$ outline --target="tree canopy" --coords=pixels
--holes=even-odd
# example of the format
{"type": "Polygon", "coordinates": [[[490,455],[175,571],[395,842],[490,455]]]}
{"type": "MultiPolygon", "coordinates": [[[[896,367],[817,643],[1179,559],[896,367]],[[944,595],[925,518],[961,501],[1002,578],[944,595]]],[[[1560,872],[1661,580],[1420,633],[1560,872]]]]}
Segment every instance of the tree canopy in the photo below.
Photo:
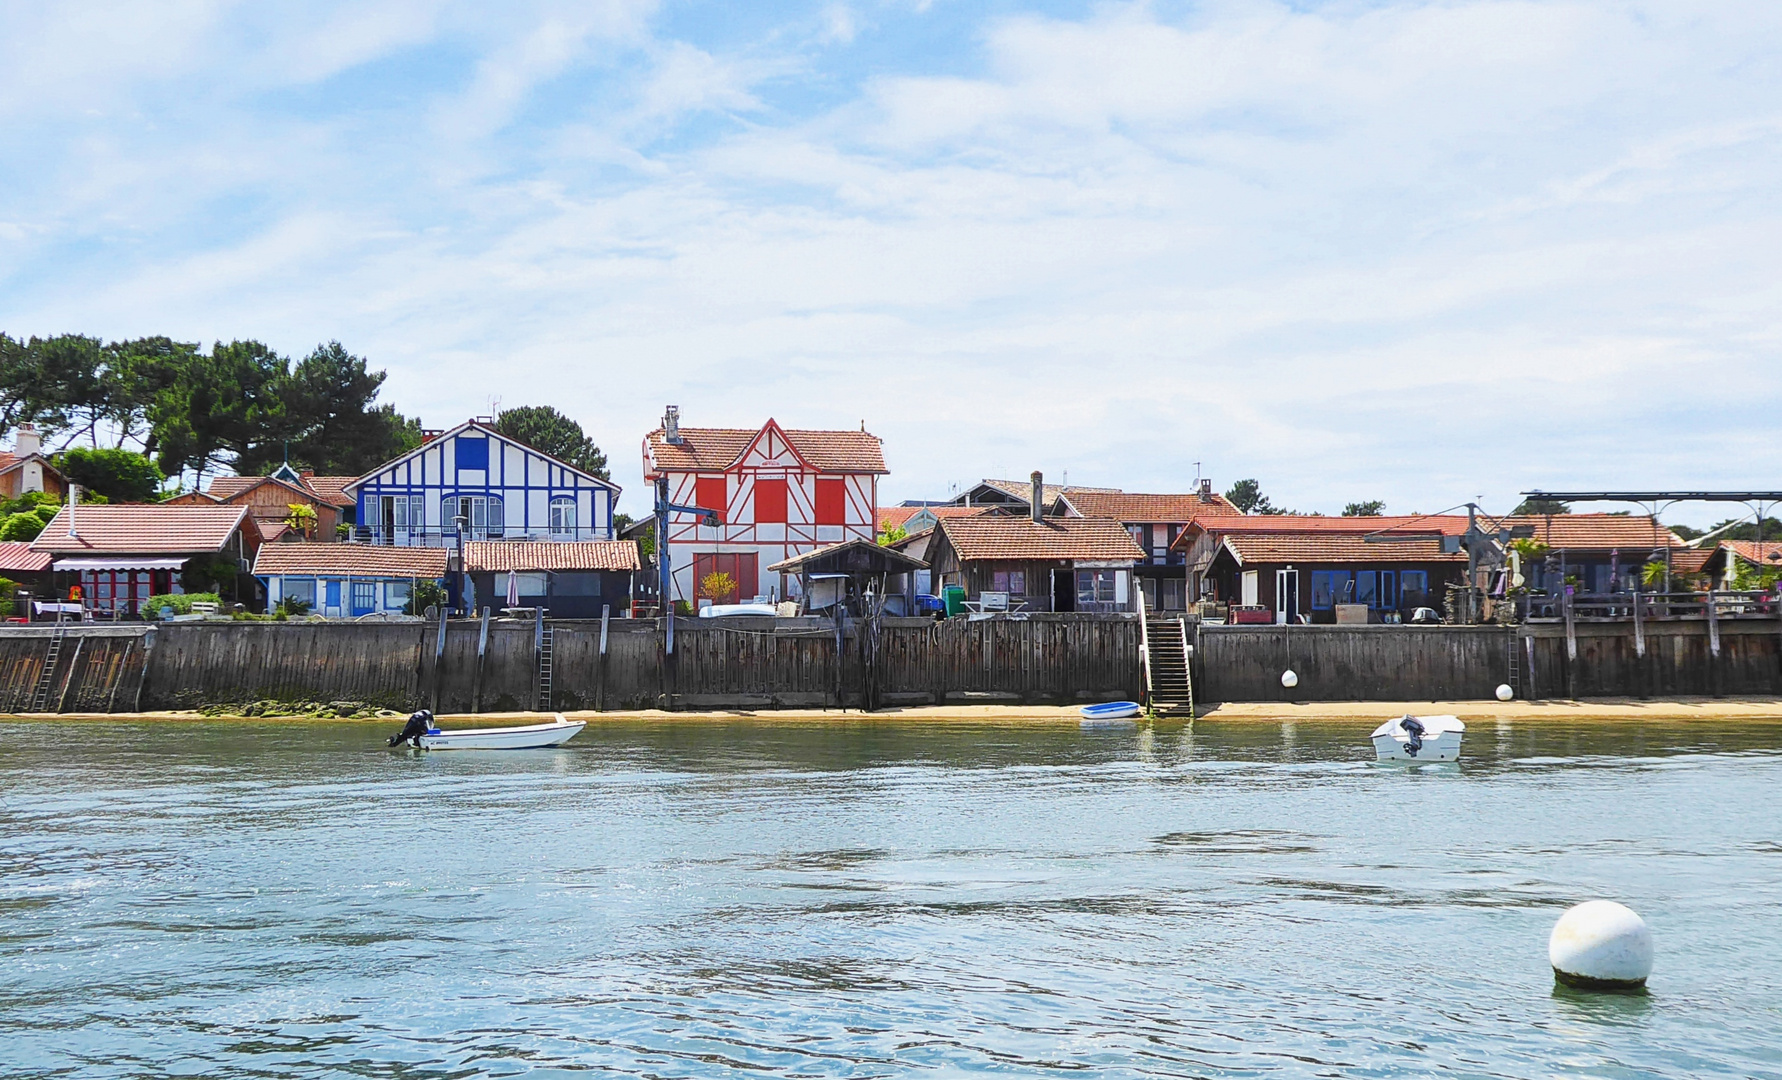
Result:
{"type": "Polygon", "coordinates": [[[215,343],[207,355],[199,345],[156,336],[108,344],[82,334],[20,340],[0,333],[0,426],[33,422],[65,451],[79,441],[99,449],[102,438],[114,449],[134,449],[152,459],[164,474],[204,473],[227,467],[243,473],[259,472],[286,460],[325,473],[357,475],[420,444],[419,422],[376,400],[386,377],[334,341],[294,363],[262,343],[250,340],[215,343]]]}
{"type": "Polygon", "coordinates": [[[1569,513],[1568,505],[1557,500],[1531,497],[1523,500],[1511,512],[1513,516],[1565,515],[1569,513]]]}
{"type": "Polygon", "coordinates": [[[1385,504],[1382,500],[1368,500],[1366,501],[1352,502],[1345,505],[1341,516],[1348,517],[1382,517],[1385,504]]]}
{"type": "Polygon", "coordinates": [[[1237,480],[1226,493],[1226,498],[1242,513],[1274,516],[1289,514],[1288,510],[1275,507],[1260,488],[1259,482],[1254,478],[1237,480]]]}
{"type": "Polygon", "coordinates": [[[160,469],[146,455],[126,449],[113,447],[85,447],[76,445],[58,455],[57,466],[69,481],[112,502],[149,502],[155,499],[165,478],[160,469]]]}
{"type": "Polygon", "coordinates": [[[502,434],[601,479],[610,479],[606,456],[576,421],[550,406],[525,406],[502,411],[495,421],[494,428],[502,434]]]}

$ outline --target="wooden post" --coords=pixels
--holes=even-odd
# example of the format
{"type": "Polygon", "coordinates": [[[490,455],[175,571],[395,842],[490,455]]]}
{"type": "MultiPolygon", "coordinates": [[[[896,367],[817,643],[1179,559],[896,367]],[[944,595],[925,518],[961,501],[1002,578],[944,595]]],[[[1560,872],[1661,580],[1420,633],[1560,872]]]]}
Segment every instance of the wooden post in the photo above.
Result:
{"type": "Polygon", "coordinates": [[[78,638],[74,653],[69,662],[62,683],[54,711],[59,714],[64,711],[69,692],[74,683],[79,671],[79,666],[86,638],[83,636],[78,638]]]}
{"type": "Polygon", "coordinates": [[[484,607],[481,614],[479,638],[473,680],[473,713],[481,713],[482,694],[485,661],[491,611],[490,607],[484,607]]]}
{"type": "Polygon", "coordinates": [[[430,711],[435,713],[439,710],[441,686],[443,677],[442,669],[443,659],[446,644],[448,608],[442,603],[439,608],[439,624],[433,664],[430,711]]]}
{"type": "Polygon", "coordinates": [[[596,675],[597,679],[595,704],[596,710],[605,710],[608,661],[608,640],[611,605],[603,605],[602,610],[597,668],[596,675]]]}
{"type": "Polygon", "coordinates": [[[1634,632],[1637,657],[1644,658],[1646,654],[1646,646],[1643,626],[1642,599],[1639,591],[1636,587],[1633,593],[1633,612],[1634,632]]]}
{"type": "Polygon", "coordinates": [[[1706,607],[1711,657],[1719,658],[1721,651],[1717,612],[1716,594],[1712,589],[1707,592],[1706,607]]]}
{"type": "Polygon", "coordinates": [[[1538,700],[1538,685],[1536,680],[1535,663],[1536,654],[1533,634],[1529,633],[1524,639],[1525,652],[1527,660],[1526,672],[1527,696],[1529,700],[1538,700]]]}
{"type": "Polygon", "coordinates": [[[143,668],[134,697],[132,708],[132,712],[140,712],[145,689],[149,676],[149,667],[156,638],[157,628],[151,625],[143,635],[142,639],[143,659],[143,668]]]}

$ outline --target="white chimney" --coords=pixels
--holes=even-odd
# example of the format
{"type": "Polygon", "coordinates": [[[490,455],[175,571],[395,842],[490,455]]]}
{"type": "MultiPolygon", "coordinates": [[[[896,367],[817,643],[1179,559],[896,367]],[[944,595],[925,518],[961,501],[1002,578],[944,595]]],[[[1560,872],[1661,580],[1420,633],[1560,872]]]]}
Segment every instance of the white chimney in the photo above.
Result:
{"type": "Polygon", "coordinates": [[[23,423],[18,426],[15,435],[15,442],[14,453],[20,458],[41,452],[41,435],[32,423],[23,423]]]}
{"type": "Polygon", "coordinates": [[[1044,489],[1043,474],[1036,470],[1031,475],[1031,492],[1030,511],[1031,521],[1042,524],[1045,510],[1043,498],[1044,489]]]}
{"type": "Polygon", "coordinates": [[[679,428],[679,411],[677,405],[667,405],[664,420],[665,441],[673,445],[679,445],[683,442],[679,428]]]}

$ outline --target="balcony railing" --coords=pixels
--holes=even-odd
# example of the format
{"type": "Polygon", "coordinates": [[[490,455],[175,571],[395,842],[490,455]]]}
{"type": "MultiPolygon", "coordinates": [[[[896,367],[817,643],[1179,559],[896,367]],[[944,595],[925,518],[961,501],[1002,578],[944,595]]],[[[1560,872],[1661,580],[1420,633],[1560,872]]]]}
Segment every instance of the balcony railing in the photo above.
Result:
{"type": "MultiPolygon", "coordinates": [[[[349,526],[346,539],[361,543],[390,546],[455,548],[459,542],[459,532],[453,529],[392,527],[380,526],[349,526]]],[[[564,530],[527,530],[516,527],[478,528],[474,526],[464,531],[463,539],[467,541],[495,540],[561,542],[610,540],[615,536],[606,529],[583,528],[564,530]]]]}
{"type": "MultiPolygon", "coordinates": [[[[1573,593],[1569,599],[1573,619],[1627,620],[1635,617],[1636,608],[1641,619],[1690,618],[1753,618],[1777,619],[1782,612],[1782,598],[1775,592],[1751,591],[1714,591],[1710,592],[1628,593],[1573,593]]],[[[1525,618],[1535,621],[1564,619],[1568,605],[1568,597],[1562,594],[1531,594],[1522,597],[1518,606],[1525,618]]]]}

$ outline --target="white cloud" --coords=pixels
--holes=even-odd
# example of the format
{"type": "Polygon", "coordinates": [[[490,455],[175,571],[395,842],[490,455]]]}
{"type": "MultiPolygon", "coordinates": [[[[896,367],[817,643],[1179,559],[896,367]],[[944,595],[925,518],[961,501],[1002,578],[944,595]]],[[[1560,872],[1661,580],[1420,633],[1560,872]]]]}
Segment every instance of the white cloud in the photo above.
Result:
{"type": "MultiPolygon", "coordinates": [[[[0,112],[22,118],[41,181],[0,196],[0,327],[264,338],[293,351],[335,336],[389,368],[394,399],[437,424],[485,407],[487,396],[553,402],[583,417],[627,480],[635,441],[672,399],[693,423],[858,424],[887,437],[891,497],[938,494],[948,482],[1033,469],[1134,489],[1181,489],[1199,460],[1219,483],[1256,474],[1278,502],[1330,511],[1357,497],[1428,511],[1484,491],[1500,505],[1531,483],[1757,484],[1782,447],[1776,369],[1782,111],[1773,64],[1782,18],[1775,5],[1457,1],[1312,8],[1231,0],[1166,23],[1147,5],[1107,5],[1081,21],[1027,15],[982,23],[978,57],[935,74],[926,56],[872,78],[808,44],[809,26],[848,27],[856,44],[921,12],[880,5],[870,26],[839,6],[785,14],[803,32],[735,39],[658,29],[649,4],[489,10],[455,5],[349,7],[247,33],[241,8],[191,6],[157,30],[161,60],[123,60],[69,100],[111,118],[63,125],[73,104],[0,75],[0,112]],[[296,108],[267,87],[327,88],[349,71],[372,96],[296,108]],[[440,69],[377,94],[381,66],[423,55],[440,69]],[[243,47],[230,71],[206,73],[204,56],[243,47]]],[[[28,24],[44,49],[73,50],[78,19],[28,24]]]]}

